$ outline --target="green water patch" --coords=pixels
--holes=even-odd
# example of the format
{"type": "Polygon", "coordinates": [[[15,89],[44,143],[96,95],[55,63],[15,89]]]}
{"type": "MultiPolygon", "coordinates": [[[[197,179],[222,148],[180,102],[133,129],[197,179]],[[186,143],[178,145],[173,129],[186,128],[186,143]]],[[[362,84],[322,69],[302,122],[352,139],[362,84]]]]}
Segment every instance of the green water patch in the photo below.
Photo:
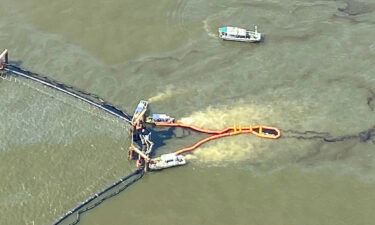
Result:
{"type": "Polygon", "coordinates": [[[40,144],[28,145],[24,147],[15,147],[2,154],[1,161],[1,171],[3,184],[1,187],[1,212],[4,224],[14,223],[17,224],[31,223],[40,224],[47,224],[52,222],[82,201],[131,171],[133,169],[132,164],[127,163],[126,152],[123,148],[123,142],[106,136],[89,137],[74,141],[70,144],[63,145],[59,144],[40,144]],[[24,212],[20,217],[16,212],[24,212]]]}
{"type": "Polygon", "coordinates": [[[228,168],[217,168],[195,169],[191,167],[173,169],[160,173],[148,175],[137,186],[118,198],[114,199],[111,203],[97,209],[96,213],[85,216],[80,224],[107,224],[110,219],[112,224],[122,224],[129,221],[133,224],[252,224],[340,224],[355,224],[359,221],[363,224],[371,224],[374,216],[371,210],[371,206],[374,199],[374,184],[361,181],[352,176],[339,175],[334,171],[327,169],[315,171],[303,172],[295,168],[286,169],[264,176],[254,176],[245,171],[228,168]],[[116,220],[111,220],[112,216],[116,216],[116,220]]]}
{"type": "Polygon", "coordinates": [[[145,4],[141,2],[133,1],[110,1],[86,4],[88,2],[77,2],[63,3],[57,2],[53,3],[48,1],[42,2],[31,2],[19,4],[14,2],[13,5],[21,12],[23,17],[36,27],[44,32],[51,33],[63,36],[67,41],[81,46],[104,62],[114,64],[122,62],[144,54],[170,50],[180,45],[184,42],[191,36],[188,31],[194,31],[195,27],[191,25],[191,21],[184,22],[184,18],[175,18],[175,15],[180,16],[179,12],[183,11],[185,7],[183,1],[172,1],[168,0],[145,4]],[[33,11],[28,9],[33,7],[33,11]]]}
{"type": "Polygon", "coordinates": [[[0,223],[9,224],[47,224],[52,222],[82,201],[120,178],[134,170],[133,164],[127,161],[127,148],[129,144],[127,124],[85,103],[48,88],[25,79],[12,77],[12,81],[4,80],[1,83],[2,122],[0,128],[2,134],[0,168],[2,179],[0,198],[1,217],[5,219],[0,223]],[[22,212],[21,217],[17,212],[22,212]]]}

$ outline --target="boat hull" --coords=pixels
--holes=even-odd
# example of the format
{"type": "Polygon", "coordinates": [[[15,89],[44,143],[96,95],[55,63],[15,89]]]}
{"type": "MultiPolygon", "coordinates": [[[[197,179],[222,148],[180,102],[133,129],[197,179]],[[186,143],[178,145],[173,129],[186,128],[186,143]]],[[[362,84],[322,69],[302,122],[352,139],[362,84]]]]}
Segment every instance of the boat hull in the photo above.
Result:
{"type": "Polygon", "coordinates": [[[186,160],[185,160],[184,156],[180,155],[176,155],[173,153],[169,153],[171,154],[167,154],[160,156],[162,157],[155,158],[151,160],[148,166],[149,168],[149,170],[160,170],[172,167],[184,165],[186,164],[186,160]]]}
{"type": "Polygon", "coordinates": [[[219,37],[223,40],[230,41],[245,42],[250,42],[250,43],[255,42],[259,42],[261,41],[260,37],[259,39],[253,39],[237,38],[233,38],[221,36],[219,37]]]}
{"type": "Polygon", "coordinates": [[[261,40],[261,35],[262,34],[257,31],[257,26],[255,26],[255,31],[250,31],[242,28],[236,27],[222,27],[218,29],[219,37],[224,40],[232,41],[245,42],[260,42],[261,40]]]}

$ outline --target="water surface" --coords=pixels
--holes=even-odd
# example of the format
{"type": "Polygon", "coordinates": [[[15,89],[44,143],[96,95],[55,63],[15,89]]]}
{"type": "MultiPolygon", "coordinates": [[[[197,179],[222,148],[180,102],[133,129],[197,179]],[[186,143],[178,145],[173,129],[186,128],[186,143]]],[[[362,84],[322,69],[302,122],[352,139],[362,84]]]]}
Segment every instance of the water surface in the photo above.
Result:
{"type": "MultiPolygon", "coordinates": [[[[240,124],[244,126],[262,124],[276,126],[283,130],[283,138],[276,141],[260,139],[246,135],[227,138],[204,145],[190,156],[188,166],[147,175],[128,190],[85,215],[81,224],[329,224],[371,224],[374,192],[375,81],[374,76],[375,36],[375,4],[368,0],[358,1],[214,1],[177,1],[165,0],[156,2],[124,1],[113,0],[97,2],[85,1],[4,1],[6,8],[0,9],[1,27],[0,40],[3,48],[9,48],[12,63],[99,95],[128,112],[132,111],[140,99],[150,100],[153,112],[166,113],[179,119],[209,128],[220,128],[240,124]],[[257,44],[223,42],[216,37],[216,29],[224,24],[251,28],[255,23],[264,36],[264,42],[257,44]]],[[[133,164],[126,160],[126,150],[129,144],[126,125],[111,116],[74,99],[29,81],[18,79],[18,83],[4,80],[0,82],[1,122],[0,165],[1,169],[0,202],[0,224],[49,224],[81,201],[134,169],[133,164]]],[[[157,152],[170,152],[191,144],[204,136],[176,129],[173,137],[164,137],[162,132],[155,133],[155,138],[166,138],[157,152]]]]}

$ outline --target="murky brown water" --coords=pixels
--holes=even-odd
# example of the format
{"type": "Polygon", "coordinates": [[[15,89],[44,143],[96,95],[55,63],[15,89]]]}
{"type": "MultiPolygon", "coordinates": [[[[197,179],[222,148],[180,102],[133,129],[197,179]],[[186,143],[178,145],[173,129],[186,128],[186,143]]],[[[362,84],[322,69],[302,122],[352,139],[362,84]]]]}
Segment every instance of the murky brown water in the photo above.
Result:
{"type": "MultiPolygon", "coordinates": [[[[258,139],[252,136],[238,136],[212,142],[203,146],[189,157],[189,166],[147,175],[125,192],[84,215],[80,224],[353,224],[372,224],[375,191],[375,139],[375,84],[373,63],[375,58],[375,4],[369,0],[359,1],[214,1],[176,1],[166,0],[155,2],[127,1],[12,1],[4,0],[0,12],[0,48],[9,48],[12,63],[99,95],[130,113],[140,99],[150,99],[153,112],[165,113],[207,128],[221,128],[235,124],[250,125],[262,124],[276,126],[284,131],[282,139],[275,141],[258,139]],[[224,25],[252,27],[255,23],[264,35],[264,42],[257,44],[224,42],[215,37],[217,28],[224,25]]],[[[29,81],[19,79],[19,82],[0,81],[0,141],[0,224],[49,224],[81,201],[134,169],[126,159],[126,150],[128,145],[127,126],[120,121],[81,102],[29,81]]],[[[169,152],[190,144],[202,136],[175,129],[176,138],[166,139],[157,152],[169,152]]]]}

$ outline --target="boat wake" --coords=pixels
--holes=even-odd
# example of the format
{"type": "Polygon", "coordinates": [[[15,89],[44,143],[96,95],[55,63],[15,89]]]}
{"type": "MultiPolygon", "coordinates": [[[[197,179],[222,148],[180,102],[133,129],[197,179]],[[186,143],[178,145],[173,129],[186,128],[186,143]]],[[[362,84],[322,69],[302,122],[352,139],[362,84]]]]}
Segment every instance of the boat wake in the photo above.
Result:
{"type": "Polygon", "coordinates": [[[215,32],[210,31],[208,23],[208,19],[206,19],[202,21],[204,30],[205,30],[208,35],[209,36],[213,38],[219,39],[218,38],[218,37],[215,32]]]}
{"type": "Polygon", "coordinates": [[[174,27],[181,32],[186,32],[190,29],[186,29],[185,16],[187,5],[187,1],[180,0],[182,1],[177,1],[175,8],[169,13],[168,12],[167,24],[168,26],[172,26],[174,27]]]}
{"type": "Polygon", "coordinates": [[[162,92],[157,93],[155,96],[149,98],[148,101],[149,103],[153,103],[167,100],[167,99],[171,98],[175,95],[182,93],[182,91],[181,90],[177,90],[171,86],[167,86],[166,90],[162,92]]]}

